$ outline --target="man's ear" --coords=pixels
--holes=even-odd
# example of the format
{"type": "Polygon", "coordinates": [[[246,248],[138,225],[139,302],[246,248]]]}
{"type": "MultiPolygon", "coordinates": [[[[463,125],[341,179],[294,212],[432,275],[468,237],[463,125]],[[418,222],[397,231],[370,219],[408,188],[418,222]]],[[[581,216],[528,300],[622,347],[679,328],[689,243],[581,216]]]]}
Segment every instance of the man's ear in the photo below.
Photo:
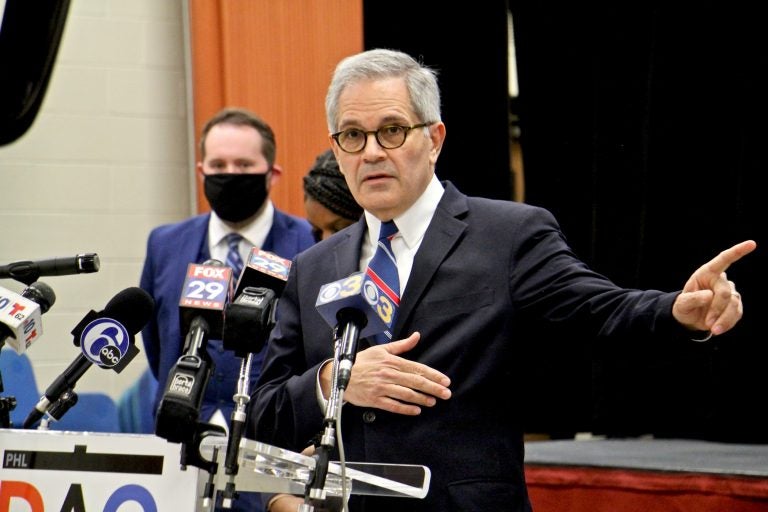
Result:
{"type": "Polygon", "coordinates": [[[274,186],[282,175],[283,171],[281,166],[275,162],[272,167],[271,171],[270,182],[270,188],[274,186]]]}
{"type": "Polygon", "coordinates": [[[438,122],[429,127],[430,138],[432,139],[433,147],[430,153],[430,158],[431,162],[434,166],[441,151],[446,135],[446,129],[444,123],[438,122]]]}

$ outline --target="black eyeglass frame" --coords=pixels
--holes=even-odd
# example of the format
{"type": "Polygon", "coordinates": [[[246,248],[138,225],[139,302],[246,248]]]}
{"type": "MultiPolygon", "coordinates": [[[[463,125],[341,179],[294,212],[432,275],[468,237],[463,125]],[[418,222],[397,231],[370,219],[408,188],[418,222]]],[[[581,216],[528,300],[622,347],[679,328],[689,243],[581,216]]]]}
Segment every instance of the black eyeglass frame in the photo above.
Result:
{"type": "Polygon", "coordinates": [[[352,128],[331,134],[331,136],[341,150],[347,153],[353,154],[361,152],[365,149],[370,135],[373,134],[379,146],[385,149],[396,149],[404,145],[410,132],[415,129],[431,126],[435,122],[428,122],[424,123],[421,123],[410,126],[406,126],[395,124],[390,124],[384,125],[375,130],[366,131],[358,128],[352,128]],[[345,149],[339,140],[339,136],[351,130],[360,132],[365,136],[363,144],[359,149],[352,151],[345,149]],[[385,146],[379,138],[379,132],[391,127],[397,127],[405,130],[402,142],[395,146],[385,146]]]}

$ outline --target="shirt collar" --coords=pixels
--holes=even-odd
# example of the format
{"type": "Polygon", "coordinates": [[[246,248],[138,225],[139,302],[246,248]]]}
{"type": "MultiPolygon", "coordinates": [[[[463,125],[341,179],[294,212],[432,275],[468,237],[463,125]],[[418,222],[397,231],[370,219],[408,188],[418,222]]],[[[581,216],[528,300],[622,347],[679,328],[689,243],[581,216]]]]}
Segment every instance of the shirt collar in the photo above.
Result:
{"type": "Polygon", "coordinates": [[[274,206],[271,200],[267,199],[262,210],[251,222],[237,230],[234,230],[221,219],[217,216],[215,212],[211,211],[208,229],[209,243],[211,247],[220,244],[229,233],[236,231],[241,234],[246,241],[252,246],[258,247],[262,247],[270,230],[273,223],[274,215],[274,206]]]}
{"type": "MultiPolygon", "coordinates": [[[[425,190],[412,206],[401,215],[393,219],[407,247],[412,248],[416,246],[423,237],[432,218],[445,189],[434,174],[430,182],[425,190]]],[[[374,245],[377,243],[381,222],[372,214],[366,211],[364,213],[368,229],[368,242],[374,245]]]]}

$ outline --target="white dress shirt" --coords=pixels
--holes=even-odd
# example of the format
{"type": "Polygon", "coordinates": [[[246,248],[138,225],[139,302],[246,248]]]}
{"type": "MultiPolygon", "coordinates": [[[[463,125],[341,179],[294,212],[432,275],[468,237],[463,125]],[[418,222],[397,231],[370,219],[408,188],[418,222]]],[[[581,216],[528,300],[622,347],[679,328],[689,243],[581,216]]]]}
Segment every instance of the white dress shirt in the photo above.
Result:
{"type": "MultiPolygon", "coordinates": [[[[271,229],[274,217],[274,205],[268,198],[260,212],[255,216],[254,220],[236,231],[244,237],[240,242],[239,249],[242,261],[247,264],[249,254],[252,247],[262,247],[271,229]]],[[[236,232],[212,211],[209,222],[208,231],[208,242],[211,258],[225,262],[228,250],[225,238],[229,233],[236,232]]]]}
{"type": "MultiPolygon", "coordinates": [[[[432,179],[423,193],[407,211],[393,220],[398,227],[398,231],[391,240],[391,247],[396,259],[400,286],[400,295],[403,295],[409,278],[415,255],[424,237],[426,231],[444,191],[443,186],[433,173],[432,179]]],[[[366,238],[362,247],[360,259],[359,270],[365,270],[377,247],[381,221],[365,210],[364,214],[368,228],[366,238]]]]}

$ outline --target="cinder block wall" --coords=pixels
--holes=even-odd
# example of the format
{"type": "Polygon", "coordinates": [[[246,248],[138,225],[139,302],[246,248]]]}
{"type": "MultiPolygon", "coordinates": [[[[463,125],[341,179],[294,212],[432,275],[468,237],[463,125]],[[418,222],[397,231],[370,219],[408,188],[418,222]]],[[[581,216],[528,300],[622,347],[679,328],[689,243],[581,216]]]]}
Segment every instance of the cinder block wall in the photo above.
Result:
{"type": "MultiPolygon", "coordinates": [[[[35,368],[37,388],[42,391],[80,354],[69,333],[90,309],[100,310],[121,290],[138,284],[148,232],[156,225],[181,219],[193,213],[193,155],[191,144],[187,59],[186,0],[72,0],[59,52],[41,110],[31,128],[18,140],[0,147],[0,264],[96,252],[101,259],[101,269],[98,273],[40,278],[54,289],[58,300],[43,318],[44,335],[27,351],[35,368]]],[[[75,391],[102,391],[117,399],[147,366],[143,352],[120,374],[93,366],[77,384],[75,391]]],[[[25,286],[10,279],[1,279],[0,286],[20,293],[25,286]]],[[[4,395],[13,395],[11,383],[6,382],[4,395]]],[[[139,336],[137,345],[144,350],[139,336]]]]}

